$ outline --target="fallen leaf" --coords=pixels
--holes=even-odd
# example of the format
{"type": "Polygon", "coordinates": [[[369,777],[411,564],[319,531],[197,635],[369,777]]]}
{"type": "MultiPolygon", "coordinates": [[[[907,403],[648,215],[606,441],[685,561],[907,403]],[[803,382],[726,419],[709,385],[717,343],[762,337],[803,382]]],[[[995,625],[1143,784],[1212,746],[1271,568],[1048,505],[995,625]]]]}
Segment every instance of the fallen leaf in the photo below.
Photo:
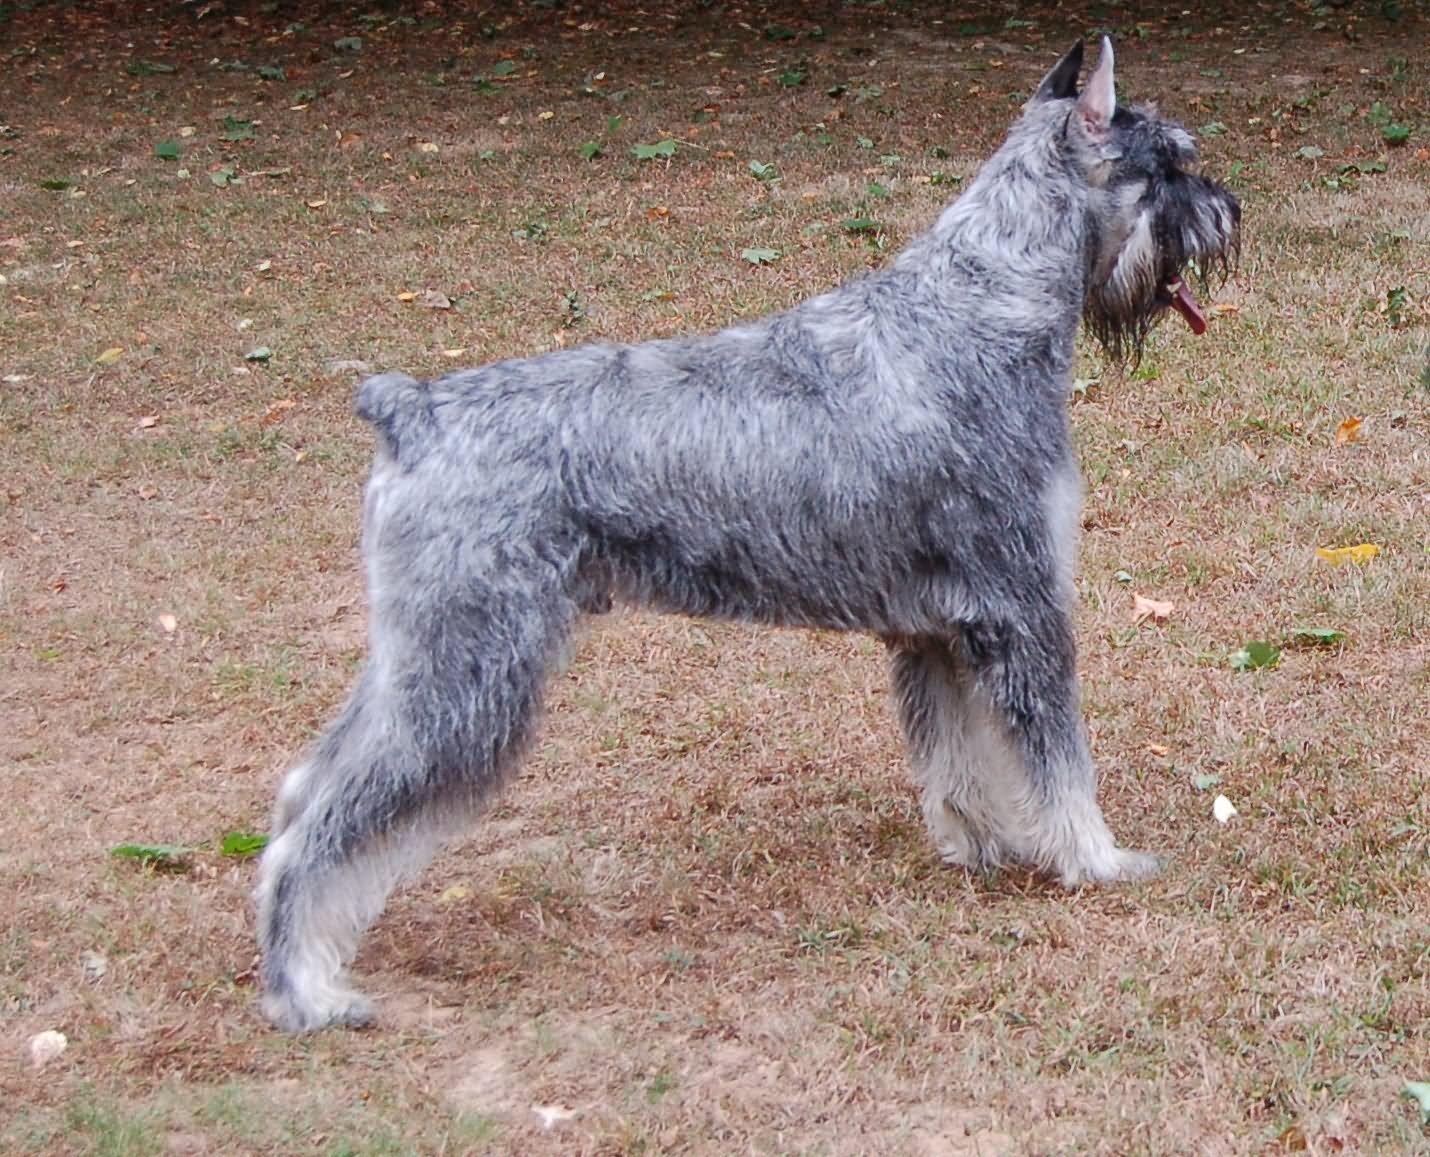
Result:
{"type": "Polygon", "coordinates": [[[94,359],[96,364],[105,366],[114,364],[121,358],[124,353],[124,347],[115,346],[105,350],[94,359]]]}
{"type": "Polygon", "coordinates": [[[1348,417],[1340,423],[1335,434],[1335,444],[1339,446],[1355,442],[1359,440],[1363,423],[1363,419],[1356,417],[1348,417]]]}
{"type": "Polygon", "coordinates": [[[549,1130],[561,1122],[573,1119],[578,1116],[577,1111],[558,1105],[532,1105],[532,1111],[539,1119],[542,1129],[549,1130]]]}
{"type": "Polygon", "coordinates": [[[1352,562],[1363,565],[1369,563],[1383,550],[1378,544],[1364,543],[1353,546],[1336,548],[1318,548],[1316,552],[1317,556],[1330,564],[1338,566],[1348,562],[1352,562]]]}
{"type": "Polygon", "coordinates": [[[164,845],[121,844],[110,849],[110,854],[116,858],[136,860],[143,865],[158,870],[183,872],[189,868],[187,857],[195,850],[184,846],[164,845]]]}
{"type": "Polygon", "coordinates": [[[1333,628],[1293,628],[1291,632],[1291,639],[1295,642],[1316,646],[1329,646],[1345,640],[1346,635],[1344,631],[1333,628]]]}
{"type": "Polygon", "coordinates": [[[1170,753],[1170,748],[1165,745],[1156,743],[1147,743],[1146,750],[1151,754],[1160,757],[1164,757],[1170,753]]]}
{"type": "Polygon", "coordinates": [[[357,373],[364,374],[371,373],[372,367],[368,362],[358,359],[332,359],[324,366],[325,372],[331,375],[346,373],[357,373]]]}
{"type": "Polygon", "coordinates": [[[421,304],[425,307],[433,309],[443,310],[452,309],[452,302],[446,295],[438,291],[428,289],[424,291],[421,297],[421,304]]]}
{"type": "Polygon", "coordinates": [[[1225,315],[1239,313],[1240,309],[1240,305],[1235,303],[1227,302],[1215,302],[1210,307],[1210,312],[1216,315],[1225,315]]]}
{"type": "Polygon", "coordinates": [[[153,499],[158,495],[158,491],[156,487],[146,485],[139,488],[138,495],[141,499],[147,501],[153,499]]]}
{"type": "Polygon", "coordinates": [[[145,415],[138,419],[136,424],[139,429],[148,429],[156,427],[161,419],[156,415],[145,415]]]}
{"type": "Polygon", "coordinates": [[[1229,665],[1235,670],[1243,672],[1258,669],[1275,667],[1279,662],[1281,652],[1280,648],[1266,641],[1252,641],[1228,655],[1229,665]]]}
{"type": "Polygon", "coordinates": [[[1420,1109],[1422,1124],[1430,1124],[1430,1082],[1412,1081],[1406,1081],[1402,1091],[1402,1096],[1414,1099],[1418,1104],[1420,1109]]]}
{"type": "Polygon", "coordinates": [[[166,633],[171,634],[175,632],[177,627],[177,618],[173,615],[168,613],[164,613],[157,616],[157,621],[160,626],[166,633]]]}
{"type": "Polygon", "coordinates": [[[326,198],[318,199],[309,200],[305,202],[308,208],[316,210],[324,206],[328,203],[326,198]]]}
{"type": "Polygon", "coordinates": [[[397,293],[397,300],[404,302],[410,302],[415,301],[418,295],[415,292],[409,291],[406,291],[397,293]]]}
{"type": "Polygon", "coordinates": [[[264,426],[269,426],[279,421],[285,412],[293,408],[297,404],[293,398],[275,400],[259,419],[259,425],[264,426]]]}
{"type": "Polygon", "coordinates": [[[1213,802],[1213,816],[1218,823],[1225,824],[1229,822],[1231,818],[1238,814],[1237,809],[1225,795],[1218,795],[1213,802]]]}
{"type": "Polygon", "coordinates": [[[254,268],[256,272],[267,272],[271,270],[272,266],[272,262],[268,259],[261,260],[254,268]]]}
{"type": "Polygon", "coordinates": [[[456,347],[441,350],[443,356],[450,358],[457,358],[463,356],[467,351],[467,347],[456,347]]]}
{"type": "Polygon", "coordinates": [[[417,147],[418,151],[429,154],[435,154],[439,153],[440,149],[439,145],[434,142],[425,141],[419,143],[417,147]]]}
{"type": "Polygon", "coordinates": [[[31,1037],[28,1045],[32,1067],[38,1071],[57,1058],[64,1052],[68,1044],[67,1037],[61,1032],[54,1030],[45,1030],[31,1037]]]}
{"type": "Polygon", "coordinates": [[[1175,604],[1170,601],[1153,600],[1134,593],[1133,598],[1133,613],[1134,623],[1139,623],[1149,618],[1159,622],[1166,622],[1175,608],[1175,604]]]}
{"type": "Polygon", "coordinates": [[[538,119],[542,121],[547,121],[553,119],[555,115],[554,111],[548,110],[544,110],[538,114],[538,119]]]}
{"type": "Polygon", "coordinates": [[[266,346],[259,346],[247,351],[244,355],[244,361],[253,362],[265,363],[271,359],[272,355],[272,349],[266,346]]]}
{"type": "Polygon", "coordinates": [[[266,834],[236,831],[225,834],[220,844],[220,853],[225,856],[240,858],[249,858],[261,852],[269,842],[269,838],[266,834]]]}
{"type": "Polygon", "coordinates": [[[472,895],[472,889],[466,884],[454,884],[445,889],[439,896],[439,902],[445,904],[457,903],[468,898],[472,895]]]}

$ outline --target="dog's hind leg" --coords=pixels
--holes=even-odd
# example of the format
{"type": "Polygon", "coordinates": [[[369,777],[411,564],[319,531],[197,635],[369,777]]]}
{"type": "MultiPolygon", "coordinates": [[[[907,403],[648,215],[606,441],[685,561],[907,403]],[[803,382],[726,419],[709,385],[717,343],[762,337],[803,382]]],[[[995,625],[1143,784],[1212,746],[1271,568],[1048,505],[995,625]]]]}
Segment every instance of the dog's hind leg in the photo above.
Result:
{"type": "Polygon", "coordinates": [[[894,700],[905,734],[912,771],[921,791],[923,813],[938,852],[946,862],[976,869],[994,868],[1018,858],[1017,851],[1006,844],[1001,834],[1017,830],[1028,782],[1021,758],[1010,742],[1001,719],[960,654],[959,642],[932,638],[889,640],[894,700]]]}
{"type": "Polygon", "coordinates": [[[307,1031],[335,1023],[362,1025],[373,1019],[372,1005],[345,985],[342,976],[366,927],[377,917],[397,880],[421,868],[441,840],[466,824],[510,770],[531,733],[546,671],[563,642],[575,609],[569,600],[550,592],[541,599],[534,581],[499,589],[470,583],[457,598],[439,596],[440,581],[410,603],[374,599],[373,656],[346,709],[280,792],[278,833],[263,856],[258,893],[264,1012],[276,1025],[290,1031],[307,1031]]]}

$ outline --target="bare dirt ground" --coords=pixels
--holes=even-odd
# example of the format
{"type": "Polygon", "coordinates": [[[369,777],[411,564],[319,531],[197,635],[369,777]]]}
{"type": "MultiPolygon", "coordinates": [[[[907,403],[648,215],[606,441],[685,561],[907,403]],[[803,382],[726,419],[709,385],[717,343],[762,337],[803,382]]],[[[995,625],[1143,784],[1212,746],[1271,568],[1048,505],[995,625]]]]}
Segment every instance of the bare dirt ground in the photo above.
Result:
{"type": "Polygon", "coordinates": [[[1430,1134],[1405,1083],[1430,1080],[1430,723],[1430,69],[1425,6],[1257,4],[1146,13],[1117,6],[948,6],[302,5],[0,4],[0,756],[6,802],[0,846],[0,1150],[8,1154],[1046,1154],[1428,1153],[1430,1134]],[[903,767],[879,647],[864,638],[762,631],[620,613],[595,622],[553,690],[544,738],[525,774],[477,830],[395,899],[366,942],[356,969],[383,1003],[379,1029],[289,1040],[253,1014],[252,860],[221,851],[227,835],[262,831],[277,779],[342,697],[364,652],[356,509],[372,441],[348,412],[358,362],[422,373],[594,339],[635,339],[723,325],[788,304],[884,260],[952,198],[1074,35],[1114,33],[1124,99],[1153,99],[1199,134],[1206,163],[1244,198],[1245,253],[1203,339],[1166,325],[1133,375],[1084,358],[1072,406],[1089,485],[1079,586],[1087,712],[1111,824],[1128,843],[1166,853],[1167,871],[1144,886],[1066,894],[1024,873],[977,879],[934,862],[903,767]],[[173,871],[110,854],[125,842],[183,847],[173,871]],[[36,1069],[27,1042],[46,1029],[65,1033],[68,1049],[36,1069]],[[1317,548],[1378,545],[1375,558],[1334,566],[1317,548]],[[1165,617],[1134,621],[1134,595],[1173,604],[1165,617]],[[1240,814],[1213,820],[1218,793],[1240,814]]]}

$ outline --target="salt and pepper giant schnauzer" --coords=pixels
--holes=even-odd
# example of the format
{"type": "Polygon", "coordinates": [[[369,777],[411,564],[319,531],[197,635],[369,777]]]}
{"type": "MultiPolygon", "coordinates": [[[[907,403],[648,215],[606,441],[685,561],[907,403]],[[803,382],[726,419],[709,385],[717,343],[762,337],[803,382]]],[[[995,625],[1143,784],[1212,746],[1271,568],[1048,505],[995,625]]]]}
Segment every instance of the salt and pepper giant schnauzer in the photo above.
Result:
{"type": "Polygon", "coordinates": [[[373,1006],[343,983],[344,970],[398,878],[419,869],[442,839],[463,830],[513,771],[535,728],[544,682],[582,615],[622,600],[671,612],[789,626],[874,632],[888,644],[896,701],[932,838],[945,860],[977,869],[1018,862],[1046,871],[1068,886],[1136,878],[1156,870],[1154,857],[1117,847],[1095,799],[1095,777],[1080,712],[1071,608],[1081,486],[1065,409],[1080,318],[1116,359],[1135,356],[1154,321],[1174,308],[1200,333],[1206,324],[1186,280],[1225,272],[1237,249],[1239,205],[1225,189],[1193,173],[1193,138],[1152,111],[1116,104],[1112,45],[1104,38],[1098,65],[1079,94],[1080,43],[1047,74],[999,150],[936,223],[886,267],[784,312],[700,337],[578,348],[451,373],[429,383],[387,372],[360,385],[356,411],[376,429],[378,450],[364,498],[364,552],[370,608],[370,657],[344,709],[282,786],[258,889],[264,1013],[287,1031],[370,1023],[373,1006]]]}

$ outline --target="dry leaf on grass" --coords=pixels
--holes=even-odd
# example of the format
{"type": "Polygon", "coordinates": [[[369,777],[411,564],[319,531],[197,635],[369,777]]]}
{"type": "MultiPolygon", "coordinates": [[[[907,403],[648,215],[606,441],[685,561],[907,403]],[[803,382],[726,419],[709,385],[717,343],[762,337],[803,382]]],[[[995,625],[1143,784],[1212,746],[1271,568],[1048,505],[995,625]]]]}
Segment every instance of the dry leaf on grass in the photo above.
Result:
{"type": "Polygon", "coordinates": [[[1133,598],[1133,613],[1134,623],[1140,623],[1149,618],[1158,622],[1163,622],[1167,621],[1175,608],[1175,604],[1170,601],[1153,600],[1134,593],[1133,598]]]}
{"type": "Polygon", "coordinates": [[[1335,434],[1335,444],[1339,446],[1358,441],[1363,424],[1363,419],[1356,417],[1348,417],[1340,423],[1335,434]]]}
{"type": "Polygon", "coordinates": [[[269,426],[279,421],[286,412],[297,404],[293,398],[275,400],[259,419],[259,424],[264,427],[269,426]]]}
{"type": "Polygon", "coordinates": [[[445,310],[452,308],[452,303],[449,297],[439,291],[429,289],[423,292],[420,303],[427,308],[445,310]]]}
{"type": "Polygon", "coordinates": [[[160,420],[159,415],[144,415],[139,418],[136,424],[138,429],[148,429],[156,427],[160,420]]]}
{"type": "Polygon", "coordinates": [[[575,1110],[558,1105],[532,1105],[532,1111],[539,1120],[543,1130],[550,1130],[562,1122],[576,1118],[578,1114],[575,1110]]]}
{"type": "Polygon", "coordinates": [[[1336,548],[1318,548],[1316,553],[1319,558],[1337,567],[1351,561],[1362,565],[1369,563],[1383,550],[1378,544],[1364,543],[1352,546],[1336,548]]]}
{"type": "Polygon", "coordinates": [[[333,359],[326,363],[324,369],[325,373],[332,375],[347,373],[367,374],[373,370],[371,364],[361,359],[333,359]]]}
{"type": "Polygon", "coordinates": [[[94,360],[97,365],[107,366],[116,363],[124,354],[124,347],[117,346],[108,348],[98,355],[94,360]]]}

